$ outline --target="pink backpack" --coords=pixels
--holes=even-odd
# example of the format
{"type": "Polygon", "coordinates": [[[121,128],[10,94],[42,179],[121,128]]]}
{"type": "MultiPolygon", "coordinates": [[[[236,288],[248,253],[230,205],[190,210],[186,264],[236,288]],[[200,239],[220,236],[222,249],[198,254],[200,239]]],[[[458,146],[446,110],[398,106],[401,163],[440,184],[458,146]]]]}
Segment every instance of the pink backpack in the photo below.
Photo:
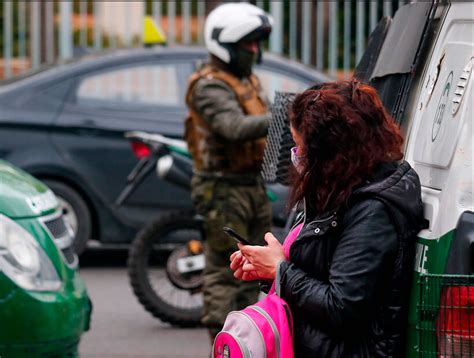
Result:
{"type": "MultiPolygon", "coordinates": [[[[215,338],[212,350],[214,358],[293,358],[293,325],[291,312],[286,302],[275,293],[274,283],[267,296],[256,304],[249,306],[242,310],[230,312],[227,317],[222,330],[215,338]]],[[[298,224],[288,235],[284,243],[285,254],[288,258],[290,246],[295,240],[303,224],[298,224]]]]}

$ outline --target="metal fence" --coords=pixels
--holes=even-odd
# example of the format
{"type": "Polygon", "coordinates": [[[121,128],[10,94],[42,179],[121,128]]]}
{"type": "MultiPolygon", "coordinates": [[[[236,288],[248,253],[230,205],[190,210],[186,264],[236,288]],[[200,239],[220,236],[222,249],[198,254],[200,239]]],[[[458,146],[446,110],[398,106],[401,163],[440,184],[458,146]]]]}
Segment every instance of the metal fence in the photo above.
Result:
{"type": "MultiPolygon", "coordinates": [[[[165,32],[168,38],[168,45],[202,45],[204,20],[207,13],[222,1],[209,0],[151,1],[102,1],[98,0],[46,1],[3,0],[1,5],[0,46],[1,56],[0,77],[8,78],[57,60],[67,60],[83,53],[112,48],[141,46],[143,19],[145,15],[150,15],[165,32]]],[[[274,30],[266,46],[269,51],[300,61],[332,75],[347,77],[363,53],[369,35],[382,16],[392,16],[397,9],[408,1],[365,0],[361,1],[340,0],[336,1],[266,1],[249,1],[267,11],[275,18],[274,30]]]]}

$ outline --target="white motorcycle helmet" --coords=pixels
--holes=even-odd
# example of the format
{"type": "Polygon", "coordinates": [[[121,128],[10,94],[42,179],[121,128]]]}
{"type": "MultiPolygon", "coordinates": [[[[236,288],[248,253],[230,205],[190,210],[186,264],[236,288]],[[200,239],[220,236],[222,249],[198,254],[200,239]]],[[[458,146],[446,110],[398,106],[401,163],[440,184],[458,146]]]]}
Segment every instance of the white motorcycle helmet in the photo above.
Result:
{"type": "MultiPolygon", "coordinates": [[[[224,62],[232,66],[237,61],[236,44],[241,41],[261,41],[267,39],[272,29],[273,18],[263,10],[251,4],[245,3],[228,3],[219,6],[210,13],[207,18],[204,29],[205,45],[209,52],[224,62]]],[[[260,61],[261,51],[259,49],[258,59],[257,63],[260,61]]]]}

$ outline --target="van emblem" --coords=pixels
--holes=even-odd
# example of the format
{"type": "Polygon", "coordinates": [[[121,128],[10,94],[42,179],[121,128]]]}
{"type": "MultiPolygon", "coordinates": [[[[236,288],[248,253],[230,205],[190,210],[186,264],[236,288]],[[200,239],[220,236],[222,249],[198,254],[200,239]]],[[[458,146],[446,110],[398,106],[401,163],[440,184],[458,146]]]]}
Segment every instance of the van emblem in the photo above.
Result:
{"type": "Polygon", "coordinates": [[[453,70],[449,74],[445,84],[443,88],[440,100],[435,114],[434,119],[431,138],[433,143],[436,139],[441,129],[445,111],[448,100],[451,87],[453,78],[453,70]]]}

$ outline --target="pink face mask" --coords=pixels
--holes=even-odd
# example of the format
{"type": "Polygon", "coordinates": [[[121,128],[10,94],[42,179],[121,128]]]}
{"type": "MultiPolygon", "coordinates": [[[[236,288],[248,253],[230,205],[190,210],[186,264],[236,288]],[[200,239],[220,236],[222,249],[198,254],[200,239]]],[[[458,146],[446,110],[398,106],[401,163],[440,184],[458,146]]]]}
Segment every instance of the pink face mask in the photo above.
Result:
{"type": "Polygon", "coordinates": [[[291,160],[293,165],[299,174],[300,173],[303,171],[302,163],[304,157],[299,155],[298,154],[299,151],[297,146],[291,148],[291,160]]]}

